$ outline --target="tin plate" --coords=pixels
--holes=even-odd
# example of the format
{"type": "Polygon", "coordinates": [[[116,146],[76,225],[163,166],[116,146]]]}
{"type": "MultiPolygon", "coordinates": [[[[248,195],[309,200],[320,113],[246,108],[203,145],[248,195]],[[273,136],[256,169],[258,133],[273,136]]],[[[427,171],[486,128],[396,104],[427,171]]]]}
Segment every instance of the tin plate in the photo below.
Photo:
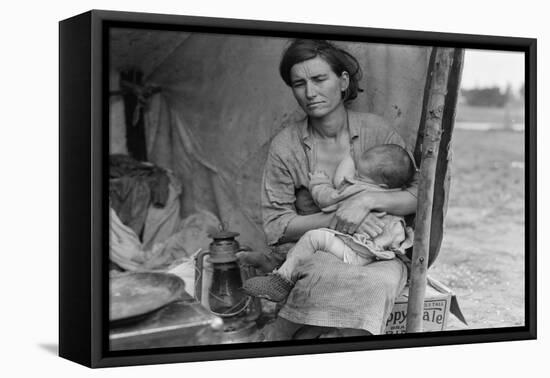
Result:
{"type": "Polygon", "coordinates": [[[110,307],[109,318],[111,322],[136,317],[149,313],[175,301],[185,298],[184,284],[183,280],[176,276],[171,274],[150,272],[140,272],[138,273],[132,273],[115,276],[110,278],[110,307]]]}

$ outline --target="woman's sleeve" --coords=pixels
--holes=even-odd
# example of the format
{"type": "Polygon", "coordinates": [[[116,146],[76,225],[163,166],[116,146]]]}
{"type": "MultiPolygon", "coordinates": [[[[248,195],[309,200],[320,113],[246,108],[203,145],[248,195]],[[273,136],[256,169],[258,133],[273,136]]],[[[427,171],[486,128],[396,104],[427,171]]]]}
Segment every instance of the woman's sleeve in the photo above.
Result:
{"type": "Polygon", "coordinates": [[[415,171],[413,178],[407,187],[403,188],[410,193],[417,199],[418,182],[419,178],[419,171],[415,161],[414,156],[411,152],[407,147],[404,141],[401,136],[394,131],[392,131],[388,136],[384,144],[396,144],[404,148],[408,153],[414,165],[415,171]]]}
{"type": "Polygon", "coordinates": [[[287,227],[290,221],[297,216],[295,205],[296,198],[294,180],[289,170],[281,158],[271,149],[270,149],[264,170],[262,181],[261,204],[263,226],[268,245],[273,245],[277,243],[285,233],[287,227]]]}

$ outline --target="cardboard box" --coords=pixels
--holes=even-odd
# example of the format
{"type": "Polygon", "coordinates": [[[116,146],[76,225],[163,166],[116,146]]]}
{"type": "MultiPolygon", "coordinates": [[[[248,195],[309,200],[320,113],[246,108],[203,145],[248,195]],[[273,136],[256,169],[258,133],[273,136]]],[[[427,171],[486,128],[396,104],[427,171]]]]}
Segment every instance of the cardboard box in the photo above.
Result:
{"type": "MultiPolygon", "coordinates": [[[[440,282],[428,277],[428,282],[424,302],[423,327],[425,332],[441,331],[445,330],[451,307],[452,300],[456,300],[451,290],[440,282]]],[[[409,287],[406,286],[400,296],[397,298],[392,311],[386,323],[386,334],[394,334],[405,333],[406,329],[406,318],[408,301],[409,287]]]]}

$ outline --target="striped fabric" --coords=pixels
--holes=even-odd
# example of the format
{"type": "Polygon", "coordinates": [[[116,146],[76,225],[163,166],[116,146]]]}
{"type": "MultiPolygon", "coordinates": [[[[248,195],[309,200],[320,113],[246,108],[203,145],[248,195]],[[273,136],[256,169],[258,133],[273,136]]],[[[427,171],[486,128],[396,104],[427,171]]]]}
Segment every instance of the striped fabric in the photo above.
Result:
{"type": "Polygon", "coordinates": [[[289,296],[286,303],[279,313],[279,316],[296,323],[330,327],[363,329],[375,334],[380,334],[384,332],[386,321],[393,307],[395,300],[405,286],[407,279],[407,269],[404,263],[398,259],[375,262],[366,266],[354,266],[346,264],[330,254],[321,252],[315,254],[312,258],[297,268],[299,278],[289,296]]]}

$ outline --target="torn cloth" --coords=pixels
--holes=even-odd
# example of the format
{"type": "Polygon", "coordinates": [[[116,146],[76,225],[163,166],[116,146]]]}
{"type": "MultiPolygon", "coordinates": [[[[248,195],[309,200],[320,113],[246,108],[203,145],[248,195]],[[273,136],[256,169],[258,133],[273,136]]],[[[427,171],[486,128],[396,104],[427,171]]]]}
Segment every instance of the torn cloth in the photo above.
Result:
{"type": "Polygon", "coordinates": [[[143,271],[165,269],[182,260],[187,260],[198,250],[207,248],[211,240],[208,235],[213,231],[219,229],[220,222],[216,216],[206,211],[194,213],[182,221],[180,229],[165,239],[156,243],[150,248],[145,248],[131,228],[123,224],[114,210],[110,207],[110,244],[109,257],[111,262],[128,271],[143,271]]]}
{"type": "Polygon", "coordinates": [[[123,223],[131,228],[137,235],[141,235],[144,227],[149,205],[151,204],[156,207],[164,207],[169,197],[169,189],[170,179],[164,170],[151,164],[139,162],[125,155],[110,155],[110,170],[109,193],[112,207],[116,212],[123,223]]]}

